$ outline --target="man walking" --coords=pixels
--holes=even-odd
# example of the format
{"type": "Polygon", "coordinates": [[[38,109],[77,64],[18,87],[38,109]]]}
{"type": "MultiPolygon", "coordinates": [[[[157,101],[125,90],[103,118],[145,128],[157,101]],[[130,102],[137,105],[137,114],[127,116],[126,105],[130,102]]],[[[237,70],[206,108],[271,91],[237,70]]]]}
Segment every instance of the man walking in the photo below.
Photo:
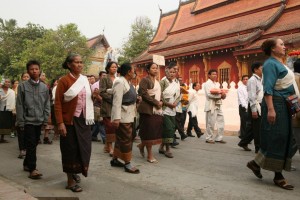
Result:
{"type": "Polygon", "coordinates": [[[253,73],[252,77],[248,80],[247,87],[249,105],[248,108],[248,119],[247,128],[245,136],[242,137],[241,140],[238,145],[239,146],[243,148],[247,151],[249,151],[249,147],[248,149],[247,146],[254,138],[255,152],[256,153],[257,153],[259,149],[260,145],[260,134],[261,112],[261,104],[263,96],[262,75],[262,63],[258,62],[256,62],[252,64],[251,68],[253,73]]]}
{"type": "Polygon", "coordinates": [[[192,135],[191,130],[192,132],[192,128],[194,128],[194,132],[195,131],[198,138],[200,138],[203,134],[201,131],[201,130],[198,125],[197,115],[198,113],[198,106],[200,102],[200,98],[199,97],[198,92],[200,89],[200,83],[196,82],[194,84],[193,82],[192,88],[189,93],[189,104],[188,109],[189,121],[187,131],[187,135],[192,135]]]}
{"type": "MultiPolygon", "coordinates": [[[[239,110],[240,122],[240,133],[239,138],[243,139],[242,138],[246,135],[246,126],[248,114],[247,112],[248,106],[248,94],[247,89],[248,75],[243,75],[242,78],[242,85],[240,85],[237,91],[238,97],[239,110]]],[[[247,151],[250,151],[250,149],[246,146],[241,147],[243,148],[247,151]]]]}
{"type": "Polygon", "coordinates": [[[227,143],[223,140],[224,128],[224,118],[223,113],[221,108],[222,100],[226,98],[226,93],[217,88],[217,72],[215,69],[211,69],[208,73],[209,78],[205,84],[204,87],[206,99],[204,111],[206,112],[206,143],[213,144],[216,142],[224,144],[225,143],[227,143]],[[217,134],[214,138],[214,128],[216,124],[217,126],[217,134]]]}
{"type": "Polygon", "coordinates": [[[33,179],[37,179],[41,178],[42,174],[36,169],[36,163],[37,159],[36,154],[36,150],[40,136],[42,127],[44,129],[47,124],[50,113],[50,103],[49,92],[47,86],[39,80],[40,72],[40,63],[34,60],[31,60],[26,64],[27,72],[31,78],[27,81],[23,82],[19,85],[18,90],[16,107],[17,119],[17,126],[22,130],[24,130],[25,143],[26,147],[26,156],[24,160],[23,165],[24,170],[30,172],[29,178],[33,179]]]}

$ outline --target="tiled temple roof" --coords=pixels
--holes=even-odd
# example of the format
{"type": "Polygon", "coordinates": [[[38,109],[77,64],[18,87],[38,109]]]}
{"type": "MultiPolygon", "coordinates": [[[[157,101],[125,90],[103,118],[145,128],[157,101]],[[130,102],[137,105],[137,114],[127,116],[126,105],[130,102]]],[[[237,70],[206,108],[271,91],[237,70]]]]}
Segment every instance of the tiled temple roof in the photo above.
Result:
{"type": "MultiPolygon", "coordinates": [[[[189,1],[181,3],[177,11],[174,22],[166,36],[162,41],[162,36],[154,45],[150,45],[149,49],[133,62],[139,64],[151,61],[153,54],[163,55],[167,58],[173,58],[186,55],[191,55],[195,53],[207,52],[236,46],[241,54],[245,48],[245,50],[255,46],[257,40],[265,39],[273,34],[279,33],[283,34],[300,32],[300,15],[298,14],[300,10],[300,0],[265,0],[261,1],[253,0],[226,1],[222,0],[197,0],[195,1],[189,1]],[[208,2],[215,3],[213,9],[203,10],[201,12],[197,12],[201,2],[208,6],[208,2]]],[[[158,32],[156,35],[160,35],[158,32]]]]}

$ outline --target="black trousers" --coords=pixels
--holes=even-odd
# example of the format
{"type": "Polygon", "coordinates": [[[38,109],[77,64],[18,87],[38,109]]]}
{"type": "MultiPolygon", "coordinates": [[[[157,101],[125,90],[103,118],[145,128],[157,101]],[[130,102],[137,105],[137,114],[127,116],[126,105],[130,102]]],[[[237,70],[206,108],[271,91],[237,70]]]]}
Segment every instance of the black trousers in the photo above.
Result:
{"type": "Polygon", "coordinates": [[[26,156],[23,163],[23,166],[27,166],[31,172],[36,169],[36,162],[37,160],[36,151],[39,139],[40,139],[41,131],[41,125],[25,125],[24,130],[24,134],[26,150],[26,156]]]}
{"type": "MultiPolygon", "coordinates": [[[[249,109],[248,112],[248,117],[246,125],[246,134],[242,137],[240,143],[239,141],[239,146],[243,146],[248,145],[254,138],[255,152],[259,152],[258,151],[260,147],[260,132],[261,116],[258,116],[257,120],[252,118],[252,113],[251,109],[249,109]]],[[[249,107],[250,108],[250,104],[249,107]]]]}
{"type": "MultiPolygon", "coordinates": [[[[175,130],[179,130],[178,131],[180,135],[181,136],[185,135],[184,130],[184,124],[182,124],[182,119],[181,121],[182,115],[183,113],[176,112],[175,121],[175,130]]],[[[174,136],[175,138],[175,133],[174,136]]]]}
{"type": "Polygon", "coordinates": [[[239,136],[242,140],[243,136],[244,138],[246,134],[246,128],[248,116],[248,112],[247,114],[246,108],[245,108],[240,105],[239,104],[239,108],[240,124],[240,136],[239,136]]]}
{"type": "Polygon", "coordinates": [[[22,150],[26,150],[25,141],[25,134],[23,129],[22,131],[19,127],[15,128],[17,129],[18,141],[19,148],[20,152],[22,150]]]}
{"type": "Polygon", "coordinates": [[[192,113],[190,112],[188,112],[189,117],[189,121],[187,131],[188,136],[190,133],[191,135],[192,128],[194,128],[195,132],[199,134],[200,132],[201,134],[201,130],[198,125],[197,116],[193,117],[192,118],[192,113]]]}
{"type": "Polygon", "coordinates": [[[181,123],[184,128],[184,126],[186,121],[187,111],[188,110],[182,110],[181,117],[181,123]]]}
{"type": "MultiPolygon", "coordinates": [[[[181,121],[182,117],[182,113],[176,112],[175,121],[175,132],[177,129],[179,133],[182,138],[184,134],[185,136],[184,129],[184,124],[182,124],[182,119],[181,121]]],[[[174,143],[176,142],[176,134],[174,134],[173,144],[174,143]]]]}

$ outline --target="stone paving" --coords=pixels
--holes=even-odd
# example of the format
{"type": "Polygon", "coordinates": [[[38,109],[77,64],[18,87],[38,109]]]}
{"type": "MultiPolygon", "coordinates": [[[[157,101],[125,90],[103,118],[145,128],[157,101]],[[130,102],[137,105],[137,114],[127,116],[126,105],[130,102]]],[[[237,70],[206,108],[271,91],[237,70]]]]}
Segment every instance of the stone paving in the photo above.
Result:
{"type": "MultiPolygon", "coordinates": [[[[299,170],[291,172],[285,172],[284,174],[291,184],[295,185],[295,191],[287,191],[277,187],[272,183],[273,173],[262,170],[263,180],[258,180],[246,166],[246,163],[254,157],[254,151],[246,152],[237,146],[238,136],[225,136],[226,144],[206,144],[204,138],[188,138],[184,141],[180,141],[180,145],[176,149],[172,149],[174,156],[173,160],[157,153],[158,147],[153,147],[154,155],[160,163],[151,164],[141,157],[135,143],[133,147],[133,158],[132,163],[142,171],[139,175],[125,173],[123,169],[113,168],[109,165],[110,157],[103,153],[103,144],[99,142],[93,142],[92,153],[89,174],[87,178],[82,177],[81,185],[84,191],[80,193],[74,193],[69,190],[64,189],[66,184],[66,177],[62,170],[60,156],[59,141],[54,141],[54,145],[38,145],[38,168],[44,175],[41,180],[32,180],[27,177],[28,173],[22,170],[22,160],[18,159],[17,138],[8,138],[9,143],[0,144],[1,151],[0,174],[0,199],[7,200],[17,199],[19,200],[36,198],[41,200],[64,198],[77,198],[81,200],[117,200],[129,199],[158,200],[173,199],[177,200],[186,199],[204,200],[224,199],[237,200],[270,199],[275,200],[279,199],[292,200],[300,199],[300,157],[298,153],[295,157],[292,164],[299,170]]],[[[253,145],[249,147],[253,149],[253,145]]]]}

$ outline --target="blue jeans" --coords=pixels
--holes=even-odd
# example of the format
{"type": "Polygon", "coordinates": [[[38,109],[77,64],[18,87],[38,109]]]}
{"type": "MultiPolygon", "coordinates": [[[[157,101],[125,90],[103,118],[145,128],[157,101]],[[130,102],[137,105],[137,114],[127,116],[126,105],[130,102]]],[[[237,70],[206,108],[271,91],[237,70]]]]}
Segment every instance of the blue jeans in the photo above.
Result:
{"type": "Polygon", "coordinates": [[[95,123],[92,128],[92,137],[97,137],[98,133],[100,133],[100,138],[101,136],[102,141],[105,141],[106,137],[105,128],[103,123],[98,121],[95,121],[95,123]]]}

